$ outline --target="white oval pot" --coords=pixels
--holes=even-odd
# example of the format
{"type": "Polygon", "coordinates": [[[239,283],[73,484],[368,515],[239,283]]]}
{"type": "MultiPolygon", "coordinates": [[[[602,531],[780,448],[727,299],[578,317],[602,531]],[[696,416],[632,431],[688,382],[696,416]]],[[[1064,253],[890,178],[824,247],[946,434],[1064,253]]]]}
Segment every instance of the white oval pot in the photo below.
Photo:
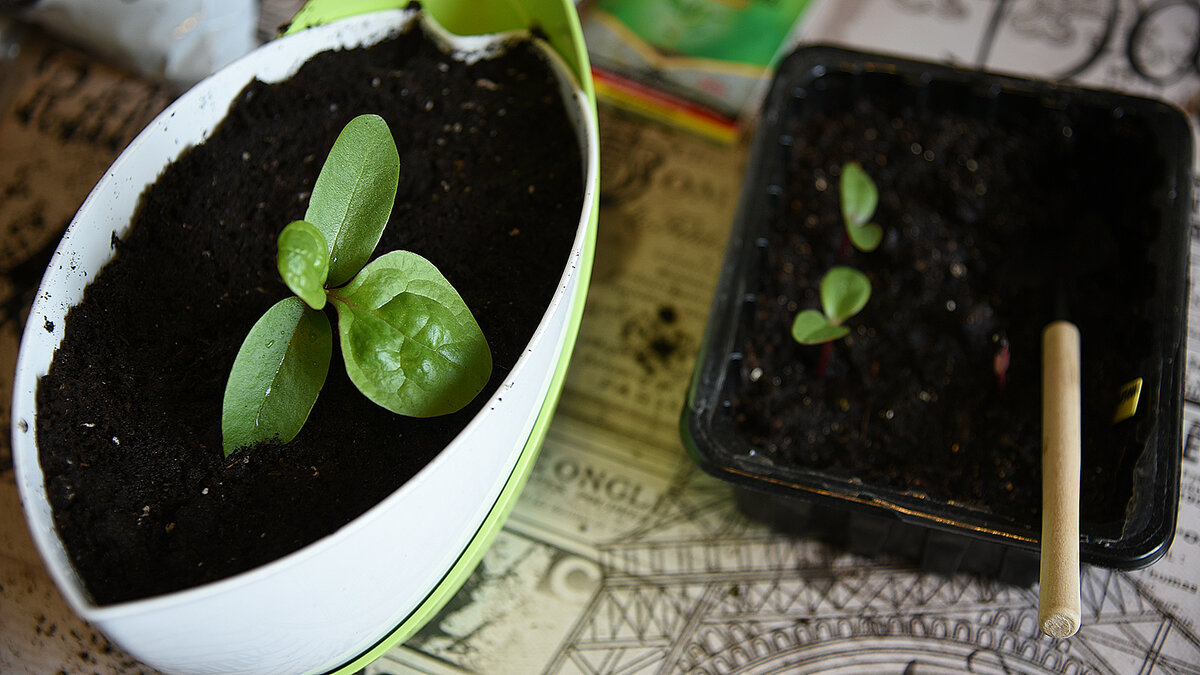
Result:
{"type": "MultiPolygon", "coordinates": [[[[324,50],[374,43],[414,21],[412,12],[392,11],[355,17],[276,40],[196,86],[161,114],[116,161],[85,202],[65,234],[39,290],[22,340],[14,385],[13,450],[17,481],[33,537],[53,579],[73,609],[139,660],[162,671],[178,673],[321,673],[362,661],[418,627],[461,583],[502,521],[525,478],[557,396],[578,323],[591,260],[599,150],[593,107],[555,53],[545,49],[561,76],[563,99],[578,128],[587,185],[576,238],[557,291],[524,354],[488,404],[430,464],[385,500],[334,533],[288,556],[225,580],[158,597],[107,606],[95,605],[78,577],[57,534],[38,461],[35,400],[39,377],[46,374],[62,337],[67,310],[81,301],[84,287],[111,257],[110,240],[126,232],[143,189],[185,148],[203,141],[223,118],[233,97],[253,78],[269,82],[285,79],[312,55],[324,50]]],[[[445,35],[456,49],[479,53],[501,38],[461,38],[445,35]]]]}

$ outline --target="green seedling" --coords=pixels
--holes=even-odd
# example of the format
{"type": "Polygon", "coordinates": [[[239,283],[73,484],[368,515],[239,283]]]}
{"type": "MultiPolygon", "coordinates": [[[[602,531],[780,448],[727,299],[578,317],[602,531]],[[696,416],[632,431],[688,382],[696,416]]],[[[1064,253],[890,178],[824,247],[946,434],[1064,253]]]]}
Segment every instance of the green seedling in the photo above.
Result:
{"type": "Polygon", "coordinates": [[[864,274],[850,267],[839,266],[833,268],[822,278],[819,290],[823,312],[811,308],[800,312],[795,319],[792,328],[792,336],[798,342],[807,346],[831,342],[847,335],[850,329],[842,323],[861,311],[869,299],[871,291],[870,282],[864,274]]]}
{"type": "Polygon", "coordinates": [[[871,222],[878,203],[878,191],[874,182],[857,162],[849,162],[843,166],[840,181],[840,192],[841,208],[847,234],[853,245],[861,251],[868,252],[875,250],[882,240],[882,227],[871,222]]]}
{"type": "Polygon", "coordinates": [[[374,114],[352,119],[336,140],[314,186],[304,220],[292,222],[279,235],[277,265],[282,278],[294,294],[269,309],[250,330],[234,361],[223,400],[222,429],[224,455],[268,440],[288,442],[295,438],[308,418],[326,378],[332,355],[333,333],[325,308],[330,303],[336,310],[341,349],[347,373],[359,390],[375,403],[396,413],[425,418],[457,411],[474,399],[490,379],[493,361],[485,337],[461,297],[434,265],[415,253],[394,250],[368,263],[393,209],[399,176],[399,153],[385,121],[374,114]]]}

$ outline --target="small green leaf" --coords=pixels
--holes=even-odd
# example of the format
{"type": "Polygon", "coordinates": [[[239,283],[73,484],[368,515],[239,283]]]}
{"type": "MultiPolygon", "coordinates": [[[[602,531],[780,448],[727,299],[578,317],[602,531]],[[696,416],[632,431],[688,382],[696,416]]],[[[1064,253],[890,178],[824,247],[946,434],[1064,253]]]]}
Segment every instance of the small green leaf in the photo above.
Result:
{"type": "Polygon", "coordinates": [[[795,319],[792,328],[792,336],[797,342],[807,345],[814,345],[838,339],[849,333],[849,329],[844,326],[833,325],[820,311],[809,309],[799,313],[795,319]]]}
{"type": "Polygon", "coordinates": [[[393,207],[399,179],[399,156],[394,140],[385,121],[377,115],[362,115],[351,120],[337,138],[315,183],[304,220],[313,224],[324,235],[330,251],[329,286],[340,286],[354,276],[370,258],[383,232],[393,207]]]}
{"type": "Polygon", "coordinates": [[[241,448],[272,439],[289,442],[297,435],[308,417],[326,378],[332,353],[332,331],[325,313],[309,308],[298,297],[288,297],[270,308],[250,330],[235,359],[225,390],[222,417],[223,448],[226,456],[241,448]]]}
{"type": "Polygon", "coordinates": [[[822,280],[820,286],[820,297],[825,314],[833,324],[837,325],[861,311],[869,299],[871,292],[870,282],[864,274],[850,267],[839,266],[830,269],[822,280]]]}
{"type": "Polygon", "coordinates": [[[870,252],[876,249],[881,242],[883,234],[882,228],[876,224],[872,223],[860,226],[847,224],[847,232],[855,248],[864,252],[870,252]]]}
{"type": "Polygon", "coordinates": [[[324,286],[329,270],[329,254],[327,244],[321,232],[311,224],[303,220],[290,223],[281,233],[278,240],[277,266],[281,276],[289,288],[314,310],[322,310],[326,301],[324,286]]]}
{"type": "Polygon", "coordinates": [[[878,201],[878,191],[873,181],[857,162],[849,162],[843,166],[840,181],[840,194],[842,213],[847,226],[863,226],[869,223],[874,214],[878,201]]]}
{"type": "Polygon", "coordinates": [[[368,398],[391,411],[417,417],[427,417],[455,412],[469,403],[489,381],[492,367],[491,352],[478,324],[457,292],[431,263],[415,253],[397,250],[373,261],[344,288],[329,293],[338,313],[341,345],[349,377],[368,398]]]}

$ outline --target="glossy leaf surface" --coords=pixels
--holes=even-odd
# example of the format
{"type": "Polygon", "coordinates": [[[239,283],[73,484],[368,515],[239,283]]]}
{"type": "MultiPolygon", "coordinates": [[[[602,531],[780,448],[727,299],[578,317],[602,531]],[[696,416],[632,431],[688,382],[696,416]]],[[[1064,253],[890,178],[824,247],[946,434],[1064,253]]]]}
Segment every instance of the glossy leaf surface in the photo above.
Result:
{"type": "Polygon", "coordinates": [[[339,287],[353,277],[369,259],[381,236],[393,208],[399,177],[399,158],[396,145],[385,121],[377,115],[362,115],[351,120],[337,138],[315,183],[304,220],[316,226],[328,243],[330,258],[328,284],[339,287]]]}
{"type": "Polygon", "coordinates": [[[322,309],[326,302],[324,286],[328,276],[329,266],[329,253],[327,244],[321,232],[311,224],[303,220],[290,223],[281,233],[278,240],[277,264],[279,273],[291,291],[301,298],[307,305],[316,310],[322,309]]]}
{"type": "Polygon", "coordinates": [[[329,321],[323,312],[312,309],[297,297],[288,297],[270,308],[255,324],[245,339],[235,359],[225,390],[222,417],[222,434],[224,451],[227,456],[240,448],[275,439],[287,443],[298,434],[312,409],[328,372],[332,351],[332,332],[329,321]]]}
{"type": "Polygon", "coordinates": [[[417,417],[434,416],[454,412],[465,406],[480,392],[490,378],[492,363],[490,350],[480,328],[460,296],[439,271],[420,255],[398,250],[372,261],[350,284],[329,294],[338,312],[340,339],[347,372],[358,388],[374,402],[394,412],[417,417]]]}

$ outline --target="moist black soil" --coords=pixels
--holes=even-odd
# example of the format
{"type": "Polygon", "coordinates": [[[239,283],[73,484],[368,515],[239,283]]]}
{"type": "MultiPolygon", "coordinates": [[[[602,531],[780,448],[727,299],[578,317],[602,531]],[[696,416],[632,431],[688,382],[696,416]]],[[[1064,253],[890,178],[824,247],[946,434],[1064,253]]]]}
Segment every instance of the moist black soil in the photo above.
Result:
{"type": "Polygon", "coordinates": [[[144,195],[136,221],[109,264],[68,316],[65,339],[39,389],[38,440],[57,526],[88,589],[98,603],[112,603],[165,593],[220,579],[278,558],[336,530],[391,493],[427,463],[481,408],[518,359],[555,290],[575,235],[582,203],[583,175],[578,143],[547,65],[529,44],[513,45],[502,57],[467,65],[445,56],[418,29],[370,48],[317,55],[286,83],[252,83],[241,93],[226,120],[207,142],[184,153],[144,195]],[[338,132],[354,115],[376,113],[388,120],[401,154],[401,177],[395,208],[376,253],[405,248],[429,258],[458,290],[476,317],[493,351],[495,368],[489,386],[469,407],[451,416],[418,420],[395,415],[367,400],[349,381],[336,351],[326,384],[303,432],[287,446],[267,445],[223,457],[220,424],[224,382],[244,335],[267,308],[289,294],[275,269],[276,236],[287,223],[302,218],[319,169],[338,132]]]}
{"type": "MultiPolygon", "coordinates": [[[[887,86],[853,98],[830,93],[828,103],[787,117],[782,144],[784,175],[766,192],[780,194],[761,247],[761,266],[738,340],[744,359],[731,407],[735,422],[767,462],[803,472],[816,472],[994,513],[1031,532],[1040,523],[1041,331],[1054,317],[1072,319],[1082,331],[1083,447],[1082,515],[1085,532],[1121,522],[1132,488],[1131,469],[1147,438],[1139,422],[1157,402],[1143,393],[1141,419],[1112,423],[1120,386],[1136,377],[1146,378],[1148,392],[1157,390],[1160,364],[1148,361],[1156,338],[1147,305],[1156,290],[1156,270],[1148,252],[1162,221],[1153,194],[1162,180],[1162,159],[1153,157],[1148,124],[1118,110],[1043,109],[1034,97],[981,111],[954,100],[939,107],[887,86]],[[865,310],[847,322],[851,335],[835,342],[821,375],[822,347],[798,345],[789,335],[797,311],[820,307],[818,281],[834,265],[849,265],[866,273],[874,289],[865,310]],[[875,220],[886,231],[882,246],[867,254],[846,245],[837,186],[843,163],[858,161],[876,181],[881,197],[875,220]]],[[[851,87],[831,73],[830,91],[851,87]]]]}

